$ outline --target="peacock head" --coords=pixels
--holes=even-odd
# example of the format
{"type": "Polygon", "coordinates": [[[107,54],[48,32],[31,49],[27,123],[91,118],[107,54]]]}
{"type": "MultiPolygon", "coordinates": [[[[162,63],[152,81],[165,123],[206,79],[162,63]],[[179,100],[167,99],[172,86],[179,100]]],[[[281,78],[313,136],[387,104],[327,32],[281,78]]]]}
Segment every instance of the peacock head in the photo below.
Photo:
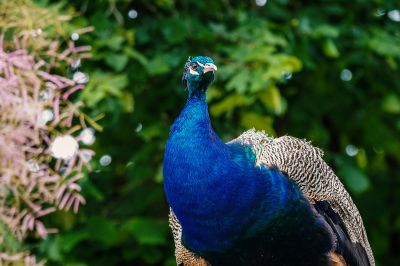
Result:
{"type": "Polygon", "coordinates": [[[198,97],[204,95],[208,87],[214,79],[214,72],[217,71],[217,67],[214,63],[213,59],[207,56],[198,56],[191,58],[190,56],[185,65],[185,69],[182,78],[183,86],[188,89],[189,93],[189,97],[197,96],[198,97]]]}

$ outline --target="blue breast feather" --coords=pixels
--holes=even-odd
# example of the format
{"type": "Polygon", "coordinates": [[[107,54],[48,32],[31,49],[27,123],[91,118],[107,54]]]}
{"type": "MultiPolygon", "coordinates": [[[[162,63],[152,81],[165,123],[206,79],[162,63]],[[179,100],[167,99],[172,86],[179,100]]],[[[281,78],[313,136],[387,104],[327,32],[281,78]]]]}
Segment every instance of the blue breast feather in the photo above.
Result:
{"type": "Polygon", "coordinates": [[[225,144],[212,129],[204,97],[190,99],[172,127],[165,151],[164,166],[165,188],[167,199],[170,205],[182,226],[183,242],[185,246],[201,255],[205,255],[228,251],[244,239],[250,239],[264,230],[282,230],[279,225],[288,225],[300,226],[303,214],[309,223],[315,223],[322,228],[320,219],[316,219],[309,205],[296,185],[282,173],[276,169],[269,169],[255,165],[255,157],[250,147],[243,146],[239,144],[225,144]],[[300,217],[291,217],[291,211],[300,217]]]}

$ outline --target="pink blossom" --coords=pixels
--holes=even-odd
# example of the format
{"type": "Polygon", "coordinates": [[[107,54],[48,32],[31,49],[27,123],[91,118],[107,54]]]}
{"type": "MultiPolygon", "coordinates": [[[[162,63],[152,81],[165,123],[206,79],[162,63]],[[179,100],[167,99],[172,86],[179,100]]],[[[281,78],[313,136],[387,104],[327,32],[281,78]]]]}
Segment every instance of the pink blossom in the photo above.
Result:
{"type": "MultiPolygon", "coordinates": [[[[60,71],[66,73],[63,69],[67,69],[72,61],[87,57],[91,47],[87,46],[75,47],[73,42],[68,43],[68,48],[62,51],[58,50],[62,47],[58,41],[44,42],[43,46],[40,51],[33,50],[28,44],[32,34],[28,31],[11,40],[0,37],[0,194],[0,219],[19,240],[23,240],[29,232],[35,232],[40,238],[46,238],[48,234],[56,230],[47,228],[41,219],[56,210],[68,210],[72,208],[76,213],[80,205],[85,203],[84,198],[79,194],[81,190],[78,180],[83,177],[81,173],[83,167],[91,167],[83,155],[83,151],[91,156],[95,153],[88,149],[78,148],[71,158],[58,159],[52,158],[51,145],[57,136],[64,135],[70,136],[78,142],[80,129],[87,127],[80,111],[81,103],[73,103],[68,100],[70,96],[85,87],[82,83],[77,85],[71,77],[59,75],[60,71]],[[47,114],[45,122],[39,123],[45,109],[47,114]],[[75,125],[73,121],[79,121],[83,124],[75,125]],[[72,119],[77,116],[81,119],[72,119]]],[[[28,261],[33,262],[33,258],[24,253],[12,255],[0,254],[0,262],[24,257],[28,261]]]]}

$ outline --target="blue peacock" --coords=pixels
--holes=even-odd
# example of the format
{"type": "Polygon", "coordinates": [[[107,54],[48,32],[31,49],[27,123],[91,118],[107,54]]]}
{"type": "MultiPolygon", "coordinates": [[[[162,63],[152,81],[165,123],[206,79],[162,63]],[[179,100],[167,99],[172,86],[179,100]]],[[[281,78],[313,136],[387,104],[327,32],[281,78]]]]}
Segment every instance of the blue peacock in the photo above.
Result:
{"type": "Polygon", "coordinates": [[[165,190],[170,209],[170,225],[173,231],[177,264],[181,266],[232,266],[289,265],[304,266],[375,265],[373,256],[361,217],[350,196],[337,177],[323,159],[323,152],[306,141],[288,136],[273,138],[253,129],[245,132],[237,138],[227,143],[223,142],[212,128],[206,101],[206,91],[214,79],[217,67],[212,59],[206,56],[198,56],[187,60],[183,75],[183,83],[188,92],[188,99],[184,108],[172,126],[165,150],[164,163],[165,190]]]}

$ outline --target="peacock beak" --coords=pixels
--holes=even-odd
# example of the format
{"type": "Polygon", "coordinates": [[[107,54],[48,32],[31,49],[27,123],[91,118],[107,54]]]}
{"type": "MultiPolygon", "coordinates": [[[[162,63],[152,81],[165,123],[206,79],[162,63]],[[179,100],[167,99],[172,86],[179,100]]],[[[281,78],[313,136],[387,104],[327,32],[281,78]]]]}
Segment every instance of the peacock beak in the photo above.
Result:
{"type": "Polygon", "coordinates": [[[203,72],[204,74],[211,71],[213,72],[217,71],[217,66],[215,64],[211,63],[207,63],[204,65],[203,72]]]}

